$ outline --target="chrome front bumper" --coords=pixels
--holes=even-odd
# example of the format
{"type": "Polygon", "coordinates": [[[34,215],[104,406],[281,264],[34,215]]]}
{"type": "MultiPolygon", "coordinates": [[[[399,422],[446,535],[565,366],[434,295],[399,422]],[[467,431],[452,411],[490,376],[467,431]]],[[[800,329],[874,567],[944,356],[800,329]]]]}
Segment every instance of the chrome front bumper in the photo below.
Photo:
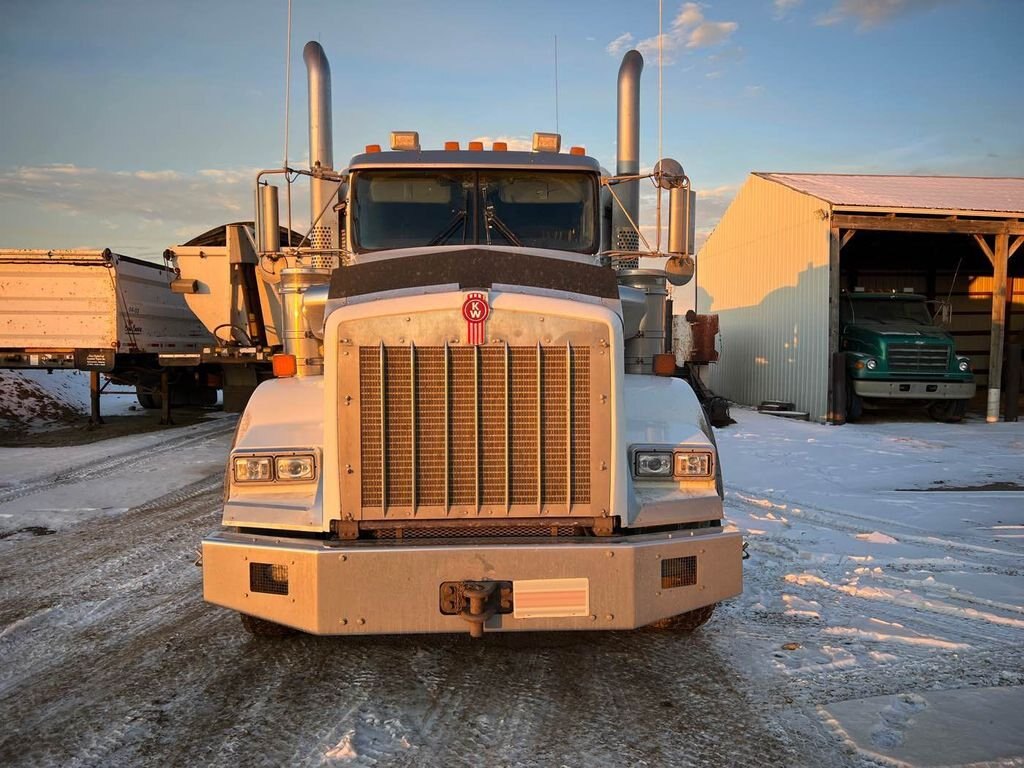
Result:
{"type": "Polygon", "coordinates": [[[467,632],[468,624],[462,616],[441,613],[440,590],[446,582],[519,582],[524,592],[550,580],[570,580],[586,589],[586,615],[516,617],[513,613],[495,614],[484,622],[485,631],[605,630],[635,628],[734,596],[742,592],[741,535],[715,528],[690,531],[545,543],[467,543],[416,546],[378,542],[329,545],[319,541],[251,535],[220,531],[203,540],[204,597],[208,602],[318,635],[467,632]],[[674,570],[681,558],[695,558],[684,562],[695,567],[694,583],[674,587],[663,573],[674,570]]]}
{"type": "Polygon", "coordinates": [[[894,399],[918,399],[929,400],[952,399],[971,399],[975,393],[977,385],[973,382],[890,381],[853,379],[854,393],[865,398],[894,399]]]}

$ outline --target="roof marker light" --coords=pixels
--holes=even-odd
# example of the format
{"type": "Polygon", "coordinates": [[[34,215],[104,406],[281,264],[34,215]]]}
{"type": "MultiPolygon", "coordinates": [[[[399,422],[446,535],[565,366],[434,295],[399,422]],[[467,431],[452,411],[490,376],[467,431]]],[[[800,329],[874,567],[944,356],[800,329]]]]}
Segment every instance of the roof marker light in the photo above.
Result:
{"type": "Polygon", "coordinates": [[[484,149],[483,142],[479,141],[470,141],[467,148],[471,151],[483,151],[484,149]]]}
{"type": "Polygon", "coordinates": [[[535,132],[533,135],[532,150],[535,152],[549,152],[556,153],[560,152],[561,138],[560,134],[535,132]]]}
{"type": "Polygon", "coordinates": [[[369,144],[365,146],[365,153],[377,153],[381,152],[381,146],[378,144],[369,144]]]}
{"type": "Polygon", "coordinates": [[[507,142],[501,141],[494,141],[492,147],[492,151],[507,151],[508,147],[507,142]]]}
{"type": "Polygon", "coordinates": [[[420,151],[419,135],[417,131],[391,131],[391,150],[414,151],[420,151]]]}
{"type": "Polygon", "coordinates": [[[585,148],[581,146],[573,146],[570,150],[570,154],[576,156],[585,156],[586,152],[585,148]]]}
{"type": "Polygon", "coordinates": [[[444,149],[447,151],[459,151],[460,147],[458,141],[446,141],[444,144],[444,149]]]}

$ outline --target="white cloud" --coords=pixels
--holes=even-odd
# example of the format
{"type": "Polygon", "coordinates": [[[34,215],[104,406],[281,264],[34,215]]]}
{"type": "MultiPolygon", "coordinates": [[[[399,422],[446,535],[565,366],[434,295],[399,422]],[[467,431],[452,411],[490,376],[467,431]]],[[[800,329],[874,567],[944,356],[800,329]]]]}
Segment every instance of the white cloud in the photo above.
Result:
{"type": "Polygon", "coordinates": [[[880,25],[894,18],[917,12],[925,12],[941,6],[951,4],[960,0],[838,0],[830,10],[818,18],[816,24],[823,26],[829,26],[841,23],[850,19],[857,21],[861,29],[880,25]]]}
{"type": "Polygon", "coordinates": [[[775,11],[775,18],[778,19],[785,17],[790,11],[801,4],[803,0],[774,0],[773,4],[775,11]]]}
{"type": "MultiPolygon", "coordinates": [[[[251,219],[256,169],[206,169],[193,173],[170,170],[113,171],[65,164],[0,168],[0,214],[0,221],[16,219],[20,227],[33,241],[20,247],[64,247],[65,237],[93,238],[96,245],[124,248],[121,252],[157,254],[170,245],[226,222],[251,219]],[[74,233],[52,232],[54,218],[75,221],[74,233]],[[115,230],[119,233],[114,241],[110,235],[115,230]]],[[[297,230],[308,226],[308,186],[300,181],[293,189],[293,224],[297,230]]],[[[288,219],[282,190],[281,224],[288,219]]]]}
{"type": "MultiPolygon", "coordinates": [[[[728,40],[738,28],[738,23],[734,21],[714,21],[706,19],[701,5],[695,2],[686,2],[682,6],[665,33],[641,40],[636,45],[636,49],[646,57],[657,57],[660,43],[665,63],[671,63],[679,52],[688,49],[692,50],[719,45],[728,40]]],[[[613,56],[620,54],[633,40],[631,33],[625,33],[608,44],[606,50],[613,56]]]]}
{"type": "Polygon", "coordinates": [[[505,142],[509,151],[532,151],[532,138],[522,137],[498,136],[494,137],[488,136],[479,136],[470,140],[482,142],[487,149],[495,142],[505,142]]]}
{"type": "Polygon", "coordinates": [[[633,35],[627,32],[621,35],[607,45],[606,50],[611,56],[617,56],[625,50],[633,40],[633,35]]]}

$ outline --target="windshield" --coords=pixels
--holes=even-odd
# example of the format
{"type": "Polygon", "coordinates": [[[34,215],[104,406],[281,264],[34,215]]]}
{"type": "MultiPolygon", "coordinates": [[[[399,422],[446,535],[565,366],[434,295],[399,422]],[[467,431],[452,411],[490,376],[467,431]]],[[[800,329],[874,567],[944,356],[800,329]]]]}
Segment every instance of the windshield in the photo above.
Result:
{"type": "Polygon", "coordinates": [[[352,209],[353,235],[357,252],[396,248],[452,244],[477,244],[510,245],[591,253],[597,250],[596,201],[596,178],[588,173],[555,171],[397,170],[360,171],[354,178],[352,209]]]}
{"type": "Polygon", "coordinates": [[[843,315],[842,323],[870,323],[933,326],[933,321],[924,301],[887,298],[848,298],[842,303],[843,315]]]}

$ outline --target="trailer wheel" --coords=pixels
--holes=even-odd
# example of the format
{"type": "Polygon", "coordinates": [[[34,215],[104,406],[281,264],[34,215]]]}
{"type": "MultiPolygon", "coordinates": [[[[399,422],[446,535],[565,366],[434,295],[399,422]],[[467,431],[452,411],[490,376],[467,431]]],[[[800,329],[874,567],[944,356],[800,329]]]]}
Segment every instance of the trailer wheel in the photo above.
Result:
{"type": "Polygon", "coordinates": [[[296,630],[286,626],[245,614],[239,614],[242,624],[246,631],[255,637],[266,638],[277,638],[286,637],[295,634],[296,630]]]}
{"type": "Polygon", "coordinates": [[[655,629],[664,629],[685,632],[691,632],[697,629],[711,619],[717,604],[712,604],[676,616],[667,618],[654,622],[648,626],[655,629]]]}
{"type": "Polygon", "coordinates": [[[141,385],[136,385],[136,397],[141,407],[148,410],[155,410],[160,408],[160,404],[155,396],[150,392],[143,391],[141,385]]]}

